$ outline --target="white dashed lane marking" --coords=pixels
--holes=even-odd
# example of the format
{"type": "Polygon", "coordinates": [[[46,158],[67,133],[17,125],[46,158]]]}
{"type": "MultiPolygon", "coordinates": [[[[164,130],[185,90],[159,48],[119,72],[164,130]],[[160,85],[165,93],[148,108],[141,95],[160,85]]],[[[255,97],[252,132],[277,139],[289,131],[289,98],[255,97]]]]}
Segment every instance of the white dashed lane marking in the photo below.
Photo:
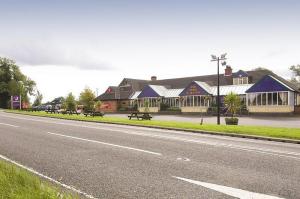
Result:
{"type": "Polygon", "coordinates": [[[63,137],[77,140],[89,142],[105,145],[115,147],[131,150],[132,150],[136,151],[150,154],[155,155],[161,156],[163,154],[159,153],[150,151],[136,148],[125,146],[119,145],[103,142],[100,141],[87,139],[78,137],[70,136],[62,134],[54,133],[50,132],[46,132],[49,134],[63,137]]]}
{"type": "Polygon", "coordinates": [[[4,123],[0,123],[0,125],[3,125],[17,128],[20,127],[15,125],[4,123]]]}

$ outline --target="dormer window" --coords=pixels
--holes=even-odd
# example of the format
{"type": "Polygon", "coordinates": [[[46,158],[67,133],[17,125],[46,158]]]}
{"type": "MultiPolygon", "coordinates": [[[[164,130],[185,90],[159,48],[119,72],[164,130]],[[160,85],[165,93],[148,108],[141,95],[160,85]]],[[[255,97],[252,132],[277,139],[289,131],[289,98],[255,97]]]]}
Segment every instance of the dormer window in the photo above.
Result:
{"type": "Polygon", "coordinates": [[[249,84],[249,80],[248,75],[247,73],[241,70],[240,70],[234,74],[233,77],[233,85],[249,84]]]}
{"type": "Polygon", "coordinates": [[[248,84],[248,77],[239,77],[237,78],[233,78],[233,85],[248,84]]]}

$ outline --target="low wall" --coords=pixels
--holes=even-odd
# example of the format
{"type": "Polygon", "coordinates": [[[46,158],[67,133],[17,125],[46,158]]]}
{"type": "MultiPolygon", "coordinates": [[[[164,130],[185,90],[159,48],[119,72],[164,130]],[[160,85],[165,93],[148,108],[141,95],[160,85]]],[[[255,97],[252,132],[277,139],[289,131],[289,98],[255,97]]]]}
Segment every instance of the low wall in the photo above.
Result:
{"type": "Polygon", "coordinates": [[[206,113],[208,108],[209,107],[181,107],[181,112],[184,113],[206,113]]]}
{"type": "MultiPolygon", "coordinates": [[[[159,107],[149,107],[147,112],[154,113],[159,112],[159,107]]],[[[145,107],[139,107],[138,110],[140,112],[145,112],[145,107]]]]}
{"type": "Polygon", "coordinates": [[[300,106],[295,106],[294,112],[296,113],[294,114],[300,114],[300,106]]]}
{"type": "Polygon", "coordinates": [[[290,113],[294,112],[294,106],[248,106],[249,113],[290,113]]]}

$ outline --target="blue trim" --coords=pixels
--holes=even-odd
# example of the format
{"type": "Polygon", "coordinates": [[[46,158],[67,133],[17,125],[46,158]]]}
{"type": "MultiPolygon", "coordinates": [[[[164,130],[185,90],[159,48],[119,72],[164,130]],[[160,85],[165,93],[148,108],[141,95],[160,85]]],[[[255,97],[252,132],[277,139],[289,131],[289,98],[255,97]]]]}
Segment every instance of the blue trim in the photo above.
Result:
{"type": "Polygon", "coordinates": [[[144,87],[142,91],[137,97],[138,98],[153,97],[160,97],[160,95],[148,85],[144,87]]]}
{"type": "Polygon", "coordinates": [[[266,75],[260,80],[247,90],[246,93],[261,92],[286,91],[293,91],[277,80],[275,79],[271,76],[270,75],[266,75]]]}
{"type": "Polygon", "coordinates": [[[190,83],[179,95],[179,96],[183,96],[200,95],[210,95],[209,93],[198,84],[194,81],[190,83]]]}

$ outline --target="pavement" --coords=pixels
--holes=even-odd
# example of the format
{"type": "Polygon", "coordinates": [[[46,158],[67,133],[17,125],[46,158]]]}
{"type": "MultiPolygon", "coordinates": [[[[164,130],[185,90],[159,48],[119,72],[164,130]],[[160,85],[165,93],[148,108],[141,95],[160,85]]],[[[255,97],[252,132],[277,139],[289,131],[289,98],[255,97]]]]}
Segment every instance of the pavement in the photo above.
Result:
{"type": "Polygon", "coordinates": [[[195,134],[185,132],[106,124],[74,121],[37,117],[0,112],[0,158],[4,157],[49,178],[76,190],[80,190],[86,197],[93,198],[222,198],[267,199],[290,198],[295,199],[300,197],[300,145],[213,135],[195,134]]]}
{"type": "MultiPolygon", "coordinates": [[[[297,128],[300,128],[300,116],[259,116],[255,115],[257,116],[245,116],[239,117],[239,123],[240,125],[261,126],[284,127],[297,128]]],[[[164,115],[154,114],[153,120],[172,121],[192,122],[199,123],[201,122],[201,117],[203,117],[203,123],[206,124],[216,124],[217,120],[216,116],[212,116],[190,115],[164,115]]],[[[127,118],[128,114],[112,114],[108,113],[105,115],[110,116],[119,117],[123,118],[127,118]]],[[[224,117],[221,117],[221,124],[225,124],[225,120],[224,117]]]]}

